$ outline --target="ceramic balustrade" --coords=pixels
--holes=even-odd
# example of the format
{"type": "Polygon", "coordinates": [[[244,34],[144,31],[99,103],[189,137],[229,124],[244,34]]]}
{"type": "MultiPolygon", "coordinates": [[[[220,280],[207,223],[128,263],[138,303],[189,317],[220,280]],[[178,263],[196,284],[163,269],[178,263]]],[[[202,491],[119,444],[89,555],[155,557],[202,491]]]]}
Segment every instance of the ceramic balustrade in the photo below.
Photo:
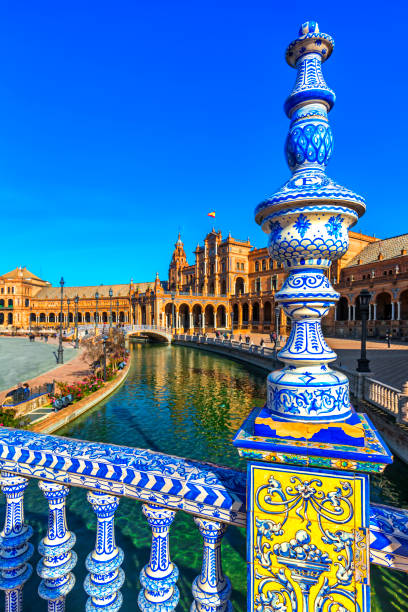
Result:
{"type": "Polygon", "coordinates": [[[179,600],[177,585],[178,570],[170,558],[169,531],[176,512],[184,511],[196,517],[203,539],[203,571],[193,584],[192,605],[194,610],[230,611],[230,585],[221,568],[221,542],[227,523],[243,527],[246,522],[245,499],[246,476],[242,472],[152,452],[147,450],[78,441],[24,431],[0,428],[0,453],[1,485],[6,497],[6,524],[0,538],[0,586],[6,593],[6,612],[22,612],[22,587],[33,571],[27,562],[34,549],[28,542],[33,529],[24,522],[23,497],[29,478],[39,479],[39,486],[48,502],[48,529],[38,548],[42,557],[36,569],[41,579],[39,595],[48,602],[48,612],[64,612],[65,600],[76,582],[72,571],[78,559],[74,551],[75,535],[68,530],[65,512],[66,499],[71,486],[78,486],[88,489],[87,497],[96,515],[97,529],[95,547],[86,560],[87,576],[84,585],[88,598],[85,610],[114,612],[122,606],[121,588],[125,579],[122,568],[123,552],[115,544],[114,517],[121,496],[144,502],[142,509],[152,529],[151,558],[140,574],[142,589],[139,596],[139,608],[144,611],[174,610],[179,600]],[[205,568],[210,572],[208,581],[203,580],[205,568]]]}
{"type": "MultiPolygon", "coordinates": [[[[138,601],[142,612],[171,611],[176,608],[179,598],[177,586],[178,571],[170,556],[169,533],[176,511],[184,511],[192,515],[203,539],[203,558],[201,572],[193,582],[191,612],[231,612],[231,584],[222,571],[221,544],[227,525],[246,526],[246,476],[243,472],[170,456],[141,449],[67,439],[24,431],[0,428],[0,453],[1,487],[6,499],[4,528],[0,535],[0,588],[5,591],[7,612],[23,612],[22,590],[32,571],[29,561],[34,548],[29,542],[33,529],[24,520],[23,497],[29,478],[37,479],[49,506],[47,535],[40,541],[39,550],[42,557],[36,569],[42,579],[39,588],[39,595],[48,602],[48,611],[61,612],[65,609],[65,600],[76,582],[72,571],[77,560],[74,550],[75,536],[67,527],[65,508],[69,487],[76,486],[89,489],[87,496],[96,516],[97,529],[95,547],[86,560],[88,575],[83,586],[89,597],[85,610],[113,612],[121,608],[122,598],[120,592],[124,579],[122,568],[123,552],[115,543],[114,518],[121,496],[144,502],[142,510],[152,530],[150,559],[140,574],[142,587],[138,601]]],[[[376,564],[408,571],[408,512],[394,508],[370,504],[371,559],[376,564]]]]}

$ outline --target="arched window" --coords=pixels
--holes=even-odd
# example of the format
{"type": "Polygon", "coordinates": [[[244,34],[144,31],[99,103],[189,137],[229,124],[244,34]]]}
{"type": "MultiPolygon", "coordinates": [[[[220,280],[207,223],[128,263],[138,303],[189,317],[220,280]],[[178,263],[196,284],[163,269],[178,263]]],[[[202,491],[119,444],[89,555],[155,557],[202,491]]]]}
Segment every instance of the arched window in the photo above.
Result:
{"type": "Polygon", "coordinates": [[[91,316],[89,312],[86,312],[85,315],[85,321],[86,323],[90,323],[91,321],[91,316]]]}
{"type": "Polygon", "coordinates": [[[244,303],[242,307],[242,315],[243,323],[247,324],[248,323],[249,315],[249,308],[247,303],[244,303]]]}
{"type": "Polygon", "coordinates": [[[244,280],[242,277],[238,277],[235,282],[235,294],[238,295],[244,293],[244,280]]]}
{"type": "Polygon", "coordinates": [[[252,316],[253,322],[259,322],[259,303],[255,302],[253,305],[252,316]]]}
{"type": "Polygon", "coordinates": [[[391,302],[391,295],[385,292],[383,292],[376,296],[377,310],[377,320],[390,320],[392,311],[391,302]]]}
{"type": "Polygon", "coordinates": [[[77,317],[78,323],[82,323],[82,314],[83,313],[79,312],[77,314],[78,319],[77,317]]]}
{"type": "Polygon", "coordinates": [[[0,308],[3,308],[4,306],[4,299],[0,299],[0,308]]]}
{"type": "Polygon", "coordinates": [[[13,299],[8,299],[8,307],[13,307],[13,299]]]}
{"type": "Polygon", "coordinates": [[[29,305],[29,299],[26,298],[25,301],[25,307],[29,307],[30,303],[29,305]]]}
{"type": "Polygon", "coordinates": [[[344,321],[348,320],[348,301],[346,297],[342,296],[339,300],[336,309],[337,307],[337,320],[340,321],[344,321]]]}
{"type": "Polygon", "coordinates": [[[49,316],[49,322],[51,323],[55,323],[56,320],[55,315],[54,313],[50,313],[49,316]]]}
{"type": "Polygon", "coordinates": [[[46,321],[46,314],[44,313],[40,313],[39,318],[39,322],[41,323],[45,323],[46,321]]]}
{"type": "Polygon", "coordinates": [[[262,270],[265,271],[267,269],[266,260],[262,260],[262,270]]]}
{"type": "Polygon", "coordinates": [[[258,272],[259,270],[259,261],[257,261],[259,260],[255,261],[255,271],[258,272]]]}

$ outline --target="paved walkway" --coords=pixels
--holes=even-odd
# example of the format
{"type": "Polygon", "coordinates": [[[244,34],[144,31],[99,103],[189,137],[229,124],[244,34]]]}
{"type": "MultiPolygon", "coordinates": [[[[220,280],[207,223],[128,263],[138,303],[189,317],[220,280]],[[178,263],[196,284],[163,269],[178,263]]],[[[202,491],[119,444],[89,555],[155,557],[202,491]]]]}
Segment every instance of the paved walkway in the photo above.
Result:
{"type": "MultiPolygon", "coordinates": [[[[367,342],[367,357],[370,361],[371,374],[369,376],[394,387],[401,389],[402,385],[408,380],[408,344],[392,342],[391,348],[387,348],[386,341],[373,341],[371,340],[367,342]]],[[[326,338],[326,341],[329,345],[338,355],[337,364],[350,370],[355,370],[357,366],[357,360],[360,355],[360,341],[354,339],[332,338],[326,338]]],[[[262,334],[254,333],[250,334],[242,333],[243,338],[248,334],[254,344],[259,344],[263,337],[266,346],[274,346],[270,342],[269,334],[262,334]]],[[[234,334],[235,339],[239,339],[239,334],[234,334]]]]}
{"type": "MultiPolygon", "coordinates": [[[[80,348],[77,355],[68,362],[34,378],[22,381],[23,382],[28,382],[31,388],[37,386],[54,381],[70,383],[74,382],[78,382],[90,374],[89,364],[84,360],[83,353],[80,348]]],[[[6,390],[0,392],[0,403],[3,402],[7,392],[6,390]]]]}

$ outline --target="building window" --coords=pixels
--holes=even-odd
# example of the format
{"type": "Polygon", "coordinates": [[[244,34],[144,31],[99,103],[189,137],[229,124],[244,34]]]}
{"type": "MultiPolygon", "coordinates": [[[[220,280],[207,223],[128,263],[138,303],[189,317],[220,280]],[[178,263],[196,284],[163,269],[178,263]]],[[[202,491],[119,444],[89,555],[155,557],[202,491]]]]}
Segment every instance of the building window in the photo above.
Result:
{"type": "Polygon", "coordinates": [[[225,262],[222,262],[221,267],[222,272],[225,272],[225,262]]]}
{"type": "Polygon", "coordinates": [[[14,294],[15,290],[14,285],[12,288],[12,294],[14,294]]]}
{"type": "Polygon", "coordinates": [[[260,292],[261,290],[261,279],[258,277],[256,280],[255,284],[255,288],[256,292],[260,292]]]}
{"type": "Polygon", "coordinates": [[[25,307],[29,307],[29,299],[26,298],[25,301],[25,307]]]}
{"type": "Polygon", "coordinates": [[[258,272],[259,270],[259,261],[256,261],[255,264],[255,271],[258,272]]]}
{"type": "Polygon", "coordinates": [[[241,263],[241,270],[244,270],[244,263],[241,263]]]}
{"type": "Polygon", "coordinates": [[[271,289],[272,291],[276,291],[277,289],[277,278],[275,275],[271,277],[271,289]]]}
{"type": "Polygon", "coordinates": [[[269,261],[269,269],[272,270],[273,268],[273,261],[271,258],[269,261]]]}
{"type": "Polygon", "coordinates": [[[236,269],[239,270],[240,269],[240,265],[238,261],[236,264],[236,269]]]}
{"type": "Polygon", "coordinates": [[[4,294],[4,289],[2,286],[1,290],[1,294],[4,294]]]}

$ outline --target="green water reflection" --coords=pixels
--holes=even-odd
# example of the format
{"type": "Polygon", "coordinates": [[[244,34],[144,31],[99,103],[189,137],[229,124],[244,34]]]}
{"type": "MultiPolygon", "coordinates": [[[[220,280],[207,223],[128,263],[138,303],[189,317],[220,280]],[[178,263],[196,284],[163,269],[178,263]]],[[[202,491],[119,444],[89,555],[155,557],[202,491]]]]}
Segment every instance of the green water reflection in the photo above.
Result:
{"type": "MultiPolygon", "coordinates": [[[[117,393],[92,411],[58,433],[65,436],[139,447],[245,469],[246,463],[240,460],[231,443],[233,435],[253,406],[261,405],[265,398],[265,373],[255,368],[190,348],[134,344],[131,371],[126,382],[117,393]]],[[[139,572],[149,558],[151,534],[138,503],[123,499],[116,514],[117,543],[125,550],[124,568],[127,580],[122,590],[124,597],[124,611],[137,610],[135,600],[140,587],[138,580],[139,572]]],[[[172,528],[170,540],[172,558],[180,569],[179,588],[182,595],[177,610],[188,611],[191,603],[191,583],[200,570],[202,555],[202,542],[191,516],[178,512],[172,528]]],[[[81,585],[86,574],[84,567],[85,556],[94,548],[95,520],[84,490],[73,489],[68,498],[68,524],[77,536],[76,550],[79,558],[76,570],[77,586],[67,598],[67,612],[84,609],[86,597],[81,585]]],[[[233,604],[236,611],[245,612],[246,606],[245,531],[229,527],[223,543],[223,566],[233,585],[233,604]]],[[[373,568],[374,612],[385,610],[408,611],[407,579],[404,574],[373,568]]],[[[372,496],[375,500],[408,507],[408,483],[402,465],[397,461],[383,476],[373,479],[372,496]]],[[[36,546],[46,530],[46,504],[34,483],[30,483],[26,499],[27,518],[34,528],[33,542],[36,546]]],[[[25,588],[25,610],[38,610],[38,600],[35,593],[40,579],[34,576],[25,588]]]]}

